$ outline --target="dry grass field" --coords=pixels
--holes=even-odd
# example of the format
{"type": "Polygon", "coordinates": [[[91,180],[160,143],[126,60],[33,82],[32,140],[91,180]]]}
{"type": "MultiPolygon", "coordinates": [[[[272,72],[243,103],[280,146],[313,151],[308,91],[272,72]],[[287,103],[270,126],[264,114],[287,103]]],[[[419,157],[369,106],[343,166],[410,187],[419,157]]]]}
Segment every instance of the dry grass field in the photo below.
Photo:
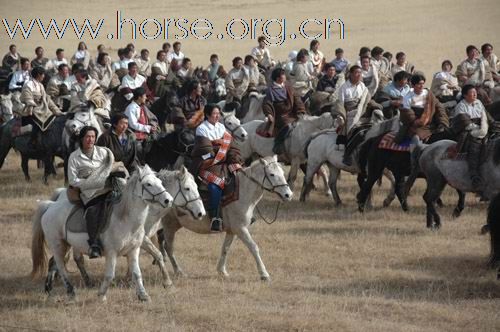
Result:
{"type": "MultiPolygon", "coordinates": [[[[77,302],[66,304],[63,285],[57,281],[54,298],[48,299],[43,292],[43,280],[31,280],[28,276],[30,269],[31,218],[38,199],[46,199],[53,189],[63,185],[61,173],[47,186],[40,184],[41,172],[31,163],[33,183],[25,183],[20,170],[20,158],[11,152],[0,174],[0,331],[385,331],[500,331],[500,283],[486,266],[489,250],[489,238],[478,234],[486,216],[486,205],[469,194],[461,219],[451,220],[451,213],[457,198],[454,191],[447,189],[443,196],[445,207],[440,210],[443,220],[442,230],[435,232],[425,229],[425,209],[422,198],[425,185],[420,179],[409,200],[411,211],[404,214],[395,201],[389,208],[381,209],[381,202],[387,190],[387,184],[375,189],[374,210],[359,215],[354,200],[356,189],[354,177],[343,175],[339,191],[346,205],[335,208],[330,199],[315,191],[307,203],[299,204],[296,190],[294,202],[283,205],[277,223],[269,226],[260,221],[250,227],[272,279],[268,284],[260,282],[253,257],[239,240],[234,243],[228,260],[229,279],[219,279],[215,269],[223,236],[199,236],[184,230],[178,233],[176,254],[189,277],[174,280],[175,289],[167,291],[161,287],[160,274],[147,255],[141,255],[141,265],[147,289],[153,300],[148,304],[139,303],[125,279],[125,260],[119,260],[115,285],[110,289],[107,303],[98,303],[97,289],[84,289],[75,264],[69,263],[70,277],[77,287],[77,302]]],[[[51,18],[106,19],[99,39],[85,39],[94,56],[97,44],[104,44],[115,58],[117,48],[134,41],[137,49],[150,48],[152,59],[164,40],[106,40],[106,34],[113,33],[116,11],[121,9],[125,18],[207,18],[215,24],[218,32],[232,18],[286,18],[290,34],[306,18],[341,18],[345,23],[346,39],[321,40],[321,49],[330,60],[336,47],[343,47],[348,60],[354,61],[361,46],[381,46],[393,53],[404,50],[409,60],[430,77],[448,57],[456,66],[464,57],[467,44],[493,43],[496,53],[500,54],[500,12],[497,0],[432,0],[410,1],[383,0],[365,1],[259,0],[240,2],[226,0],[143,3],[136,1],[16,1],[0,0],[1,17],[9,20],[41,18],[45,23],[51,18]]],[[[207,65],[210,53],[218,53],[224,66],[229,68],[232,57],[245,55],[257,44],[255,40],[194,40],[189,38],[182,41],[184,53],[193,60],[194,65],[207,65]]],[[[42,45],[51,59],[58,46],[65,48],[68,59],[73,53],[79,40],[69,33],[62,39],[51,38],[44,40],[36,29],[26,41],[18,37],[10,41],[2,25],[0,29],[0,53],[7,52],[8,44],[15,43],[22,55],[32,57],[35,46],[42,45]]],[[[290,50],[308,47],[309,41],[299,38],[270,49],[275,58],[284,60],[290,50]]],[[[97,281],[103,277],[103,260],[88,261],[89,270],[97,281]]],[[[267,194],[260,206],[267,216],[272,215],[277,198],[267,194]]]]}
{"type": "MultiPolygon", "coordinates": [[[[354,177],[343,176],[339,186],[346,206],[334,208],[329,199],[317,192],[313,193],[310,201],[304,204],[288,203],[281,209],[278,221],[270,226],[259,220],[251,229],[272,279],[268,284],[260,282],[253,259],[244,245],[236,240],[229,255],[228,270],[231,276],[225,280],[218,277],[215,268],[223,236],[201,236],[182,229],[178,234],[177,247],[178,258],[189,277],[174,280],[175,288],[166,292],[161,285],[161,276],[148,255],[140,256],[146,287],[153,300],[148,304],[138,303],[133,288],[128,288],[125,276],[126,265],[124,258],[118,263],[116,285],[110,290],[107,303],[99,303],[96,289],[84,289],[75,263],[69,262],[70,278],[78,286],[76,303],[67,304],[63,285],[58,281],[52,298],[48,300],[43,291],[43,280],[31,280],[28,276],[30,269],[31,216],[37,199],[46,198],[52,190],[63,184],[61,174],[47,186],[40,184],[41,172],[32,166],[34,183],[24,183],[19,174],[19,158],[12,152],[0,174],[0,223],[3,230],[0,235],[0,294],[0,331],[60,330],[69,331],[103,330],[108,331],[222,331],[258,330],[285,331],[498,331],[500,327],[500,282],[495,280],[495,273],[485,267],[489,252],[488,237],[479,235],[479,230],[485,219],[486,205],[469,196],[462,218],[451,220],[452,207],[456,199],[454,191],[448,189],[444,195],[445,208],[441,209],[444,221],[443,228],[437,232],[426,230],[422,196],[424,184],[419,182],[410,199],[411,213],[403,213],[395,202],[389,208],[381,209],[381,201],[387,190],[386,184],[376,190],[375,209],[362,215],[356,212],[354,198],[354,177]]],[[[98,281],[103,275],[103,260],[89,261],[89,270],[98,281]]],[[[272,214],[276,198],[267,193],[261,207],[267,217],[272,214]]]]}

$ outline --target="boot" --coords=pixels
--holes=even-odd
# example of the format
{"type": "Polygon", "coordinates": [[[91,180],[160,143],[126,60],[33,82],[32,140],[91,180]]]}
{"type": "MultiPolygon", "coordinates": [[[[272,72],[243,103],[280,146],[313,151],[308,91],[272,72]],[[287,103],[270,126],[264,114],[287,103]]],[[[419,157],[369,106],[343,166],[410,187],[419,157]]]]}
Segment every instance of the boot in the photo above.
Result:
{"type": "Polygon", "coordinates": [[[88,254],[90,259],[101,257],[101,247],[99,242],[97,238],[98,233],[101,219],[102,219],[102,213],[103,207],[98,202],[97,204],[87,208],[85,214],[87,229],[89,237],[88,243],[89,245],[89,250],[88,254]]]}
{"type": "Polygon", "coordinates": [[[480,160],[481,148],[482,146],[480,140],[471,137],[469,141],[467,152],[467,160],[469,169],[469,173],[472,183],[473,191],[479,191],[482,186],[483,182],[479,172],[480,160]]]}
{"type": "Polygon", "coordinates": [[[209,216],[211,219],[211,229],[210,227],[211,232],[215,233],[222,232],[223,228],[223,221],[221,217],[220,216],[219,209],[214,209],[216,210],[209,210],[208,212],[209,216]]]}

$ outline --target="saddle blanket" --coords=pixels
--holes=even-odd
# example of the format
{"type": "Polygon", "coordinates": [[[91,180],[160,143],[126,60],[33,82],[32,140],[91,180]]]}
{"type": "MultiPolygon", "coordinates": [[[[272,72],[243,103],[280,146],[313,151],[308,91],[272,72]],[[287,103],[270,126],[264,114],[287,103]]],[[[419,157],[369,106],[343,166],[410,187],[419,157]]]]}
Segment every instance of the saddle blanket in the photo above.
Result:
{"type": "MultiPolygon", "coordinates": [[[[67,239],[67,232],[78,233],[88,233],[83,206],[80,204],[72,204],[74,205],[70,213],[67,218],[65,231],[67,239]]],[[[100,225],[99,230],[99,234],[103,233],[106,229],[108,227],[113,203],[107,201],[104,208],[106,210],[105,214],[105,218],[104,225],[100,225]]]]}
{"type": "Polygon", "coordinates": [[[386,134],[385,134],[379,143],[378,148],[386,150],[389,150],[401,152],[409,152],[410,150],[410,138],[408,138],[404,140],[400,143],[398,144],[394,142],[395,134],[394,132],[390,132],[386,134]]]}
{"type": "MultiPolygon", "coordinates": [[[[238,177],[231,173],[230,173],[229,177],[226,177],[220,206],[223,207],[239,199],[239,182],[238,177]]],[[[209,195],[208,187],[204,184],[202,182],[199,186],[199,192],[206,209],[208,207],[209,195]]]]}
{"type": "Polygon", "coordinates": [[[467,154],[463,152],[461,153],[460,154],[457,148],[457,144],[454,144],[449,147],[446,150],[443,154],[441,158],[441,159],[446,160],[466,160],[466,158],[467,154]]]}

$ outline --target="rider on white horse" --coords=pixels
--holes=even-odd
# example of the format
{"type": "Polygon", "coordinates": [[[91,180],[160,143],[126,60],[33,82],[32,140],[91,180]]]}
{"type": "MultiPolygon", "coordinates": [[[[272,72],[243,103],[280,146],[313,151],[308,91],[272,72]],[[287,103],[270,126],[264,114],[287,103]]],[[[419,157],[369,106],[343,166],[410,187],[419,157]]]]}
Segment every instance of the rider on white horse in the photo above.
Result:
{"type": "Polygon", "coordinates": [[[219,122],[221,111],[217,105],[213,104],[209,104],[204,108],[205,120],[196,130],[196,134],[195,143],[192,154],[193,158],[192,173],[198,175],[198,178],[207,185],[210,197],[209,199],[208,214],[212,221],[211,230],[215,232],[222,231],[222,220],[219,206],[222,198],[223,189],[225,184],[226,164],[229,171],[235,172],[241,168],[241,161],[239,155],[239,150],[230,147],[233,138],[230,133],[226,131],[225,126],[219,122]]]}
{"type": "Polygon", "coordinates": [[[285,152],[283,143],[289,130],[289,125],[298,119],[299,116],[305,114],[305,107],[300,97],[293,92],[292,89],[285,85],[286,77],[285,70],[281,68],[276,68],[271,72],[272,85],[267,89],[265,98],[263,102],[262,109],[264,114],[267,118],[267,120],[270,125],[268,131],[275,137],[273,151],[274,153],[279,154],[285,152]]]}
{"type": "MultiPolygon", "coordinates": [[[[105,216],[104,209],[106,196],[111,189],[106,185],[107,175],[109,175],[113,159],[112,151],[105,147],[95,146],[96,137],[98,132],[96,128],[90,126],[86,126],[81,129],[79,137],[79,143],[80,147],[69,156],[68,167],[69,192],[72,190],[78,192],[80,198],[83,203],[85,211],[85,216],[89,238],[89,258],[101,257],[101,247],[97,238],[99,228],[104,222],[105,216]]],[[[116,176],[125,176],[121,173],[116,176]]]]}

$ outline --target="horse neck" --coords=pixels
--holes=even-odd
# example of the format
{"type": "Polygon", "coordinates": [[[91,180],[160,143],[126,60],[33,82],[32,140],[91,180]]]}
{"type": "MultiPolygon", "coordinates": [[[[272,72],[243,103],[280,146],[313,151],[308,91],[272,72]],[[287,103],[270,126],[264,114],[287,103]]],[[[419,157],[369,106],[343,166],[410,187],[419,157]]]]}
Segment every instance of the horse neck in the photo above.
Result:
{"type": "Polygon", "coordinates": [[[240,188],[245,188],[245,193],[244,198],[241,194],[239,200],[245,199],[251,205],[255,205],[259,202],[262,197],[264,192],[264,188],[261,184],[264,177],[263,169],[263,165],[259,163],[250,166],[243,169],[243,172],[237,173],[239,178],[239,184],[240,188]],[[245,172],[245,174],[241,173],[245,172]]]}
{"type": "Polygon", "coordinates": [[[123,191],[123,195],[119,203],[116,204],[113,208],[110,224],[110,229],[114,228],[113,226],[117,227],[122,232],[125,230],[129,230],[132,232],[143,226],[145,224],[149,209],[149,205],[140,197],[136,194],[137,186],[140,186],[139,180],[136,179],[131,182],[129,181],[123,191]]]}

